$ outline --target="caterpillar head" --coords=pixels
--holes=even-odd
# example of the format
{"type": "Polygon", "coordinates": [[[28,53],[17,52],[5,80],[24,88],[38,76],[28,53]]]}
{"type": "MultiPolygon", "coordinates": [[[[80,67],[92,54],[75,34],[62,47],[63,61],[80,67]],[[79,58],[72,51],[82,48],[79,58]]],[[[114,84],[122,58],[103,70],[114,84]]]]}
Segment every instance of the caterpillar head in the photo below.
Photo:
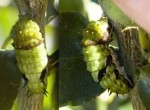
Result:
{"type": "Polygon", "coordinates": [[[108,20],[105,18],[101,18],[101,20],[97,21],[93,21],[89,22],[86,28],[84,29],[83,34],[82,44],[85,45],[91,45],[99,43],[99,42],[103,42],[107,41],[107,40],[109,36],[109,34],[107,30],[109,26],[108,25],[108,20]]]}
{"type": "Polygon", "coordinates": [[[19,20],[18,21],[14,27],[14,33],[15,33],[13,37],[14,43],[13,41],[13,46],[18,49],[29,49],[36,46],[42,42],[43,42],[42,34],[40,33],[40,29],[38,25],[33,19],[29,18],[23,18],[19,20]]]}

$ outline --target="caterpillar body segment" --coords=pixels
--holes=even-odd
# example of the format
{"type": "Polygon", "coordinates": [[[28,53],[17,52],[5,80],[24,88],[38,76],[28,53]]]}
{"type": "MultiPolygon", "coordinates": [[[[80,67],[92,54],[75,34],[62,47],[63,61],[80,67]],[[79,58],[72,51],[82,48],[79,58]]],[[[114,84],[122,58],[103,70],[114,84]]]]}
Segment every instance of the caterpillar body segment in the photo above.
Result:
{"type": "Polygon", "coordinates": [[[113,48],[109,47],[110,40],[112,39],[109,34],[108,29],[108,22],[106,18],[102,18],[102,19],[98,21],[94,21],[90,22],[84,30],[83,33],[83,40],[81,41],[83,46],[82,52],[84,57],[84,61],[86,62],[87,70],[88,71],[90,72],[92,76],[94,81],[99,82],[100,85],[104,88],[110,90],[110,92],[114,92],[118,94],[124,94],[129,93],[130,90],[133,86],[130,82],[122,73],[123,73],[121,68],[118,62],[113,48]]]}
{"type": "Polygon", "coordinates": [[[87,68],[88,71],[92,73],[91,74],[93,78],[97,83],[98,81],[98,72],[103,68],[106,66],[106,59],[108,54],[110,54],[108,50],[106,49],[104,45],[90,45],[92,46],[88,46],[83,48],[83,52],[82,52],[84,56],[84,61],[86,62],[87,68]],[[102,50],[103,52],[103,53],[101,52],[102,50]]]}
{"type": "Polygon", "coordinates": [[[36,47],[30,48],[32,49],[25,50],[19,49],[15,49],[16,57],[17,61],[17,65],[20,69],[20,70],[22,73],[29,74],[29,75],[42,72],[45,68],[47,64],[47,57],[46,50],[44,46],[44,43],[41,44],[36,47]],[[37,60],[34,60],[35,59],[37,60]]]}
{"type": "Polygon", "coordinates": [[[13,44],[16,56],[17,64],[18,67],[21,72],[24,76],[27,86],[32,93],[44,93],[45,91],[45,76],[43,77],[46,68],[47,62],[48,62],[46,49],[44,45],[44,40],[40,31],[40,29],[37,23],[33,20],[29,18],[23,18],[25,19],[20,19],[16,24],[14,28],[15,28],[15,34],[13,38],[14,41],[13,44]]]}
{"type": "MultiPolygon", "coordinates": [[[[103,77],[99,77],[99,80],[100,84],[103,88],[108,89],[112,92],[114,92],[118,94],[124,94],[129,93],[129,92],[132,87],[132,85],[128,79],[124,76],[123,77],[123,73],[121,72],[123,72],[117,61],[115,61],[116,57],[114,57],[115,55],[114,56],[112,52],[110,56],[109,55],[109,60],[112,60],[108,62],[110,63],[106,63],[109,64],[105,67],[105,71],[102,71],[105,73],[98,73],[101,74],[105,74],[103,77]]],[[[112,51],[111,48],[110,50],[112,51]]]]}
{"type": "Polygon", "coordinates": [[[108,28],[109,27],[107,22],[108,22],[106,18],[102,18],[102,20],[100,21],[93,21],[89,22],[86,28],[86,29],[83,30],[83,37],[82,41],[81,41],[84,46],[95,45],[100,43],[104,43],[108,41],[109,37],[109,34],[107,30],[108,28]]]}

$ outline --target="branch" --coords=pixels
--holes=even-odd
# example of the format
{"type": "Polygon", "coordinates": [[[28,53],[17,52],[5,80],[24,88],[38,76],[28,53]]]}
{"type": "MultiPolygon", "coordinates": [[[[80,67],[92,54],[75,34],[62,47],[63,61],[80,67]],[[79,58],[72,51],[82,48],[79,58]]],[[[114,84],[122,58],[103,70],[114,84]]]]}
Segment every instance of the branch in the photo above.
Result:
{"type": "Polygon", "coordinates": [[[130,95],[134,110],[145,110],[145,108],[142,103],[141,98],[140,100],[139,94],[137,89],[138,89],[136,84],[138,80],[139,76],[138,77],[138,72],[136,73],[134,73],[134,70],[139,67],[141,67],[143,62],[142,55],[139,42],[138,37],[138,28],[136,27],[132,27],[123,29],[122,26],[116,25],[116,32],[118,36],[116,37],[118,37],[118,41],[120,50],[120,54],[122,58],[121,57],[126,73],[128,73],[129,78],[134,82],[135,86],[130,93],[130,95]]]}
{"type": "Polygon", "coordinates": [[[18,96],[18,110],[42,110],[43,108],[43,96],[44,98],[43,94],[28,94],[29,90],[28,90],[27,86],[23,88],[23,84],[22,82],[20,87],[19,91],[20,89],[18,96]]]}
{"type": "MultiPolygon", "coordinates": [[[[146,110],[146,106],[145,106],[143,101],[140,95],[142,94],[139,91],[140,88],[138,87],[141,74],[139,68],[141,68],[143,65],[145,60],[142,55],[140,46],[139,41],[138,31],[139,31],[137,27],[126,27],[126,28],[120,25],[121,24],[125,26],[132,26],[132,25],[136,26],[131,19],[124,15],[124,14],[114,3],[113,5],[113,0],[99,0],[101,6],[105,14],[112,20],[111,23],[115,28],[115,33],[117,36],[120,52],[120,56],[122,60],[125,71],[127,74],[129,78],[134,84],[135,85],[133,89],[132,89],[130,93],[131,99],[133,106],[134,110],[146,110]]],[[[148,99],[150,98],[145,97],[144,100],[148,99]]],[[[144,85],[141,84],[142,88],[144,85]]],[[[146,88],[145,90],[142,91],[146,91],[146,88]]],[[[148,104],[147,106],[149,106],[148,104]]]]}

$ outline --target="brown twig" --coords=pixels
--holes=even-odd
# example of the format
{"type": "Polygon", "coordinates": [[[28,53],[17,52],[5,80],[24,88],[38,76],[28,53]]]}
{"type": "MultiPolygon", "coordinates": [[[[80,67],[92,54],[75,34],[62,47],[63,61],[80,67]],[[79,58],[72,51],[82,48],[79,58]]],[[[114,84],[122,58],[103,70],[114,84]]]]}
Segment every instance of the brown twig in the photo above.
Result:
{"type": "Polygon", "coordinates": [[[135,69],[142,66],[143,61],[142,56],[142,55],[138,38],[138,28],[136,27],[132,27],[124,28],[123,30],[122,26],[118,25],[114,25],[116,26],[116,32],[118,36],[117,35],[118,41],[118,42],[120,50],[120,54],[125,70],[128,74],[128,75],[134,84],[135,85],[131,92],[130,91],[130,95],[134,110],[145,110],[144,106],[143,105],[139,96],[138,90],[136,89],[138,89],[136,85],[137,82],[139,77],[138,78],[138,73],[134,73],[134,69],[135,69]]]}

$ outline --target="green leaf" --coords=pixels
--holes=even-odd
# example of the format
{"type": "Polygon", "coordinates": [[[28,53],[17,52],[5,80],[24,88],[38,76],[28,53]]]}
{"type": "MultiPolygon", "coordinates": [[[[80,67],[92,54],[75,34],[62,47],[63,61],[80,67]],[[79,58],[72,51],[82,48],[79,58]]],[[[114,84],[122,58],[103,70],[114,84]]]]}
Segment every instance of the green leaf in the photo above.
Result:
{"type": "Polygon", "coordinates": [[[150,97],[149,93],[150,95],[150,80],[149,79],[145,79],[141,78],[138,83],[138,90],[140,98],[143,104],[146,109],[146,110],[150,110],[149,101],[150,97]]]}
{"type": "Polygon", "coordinates": [[[139,79],[137,83],[138,90],[140,99],[141,99],[141,101],[143,104],[146,110],[150,110],[149,101],[150,97],[149,93],[150,95],[150,64],[147,65],[142,67],[141,69],[141,73],[139,79]]]}
{"type": "Polygon", "coordinates": [[[125,26],[131,26],[135,25],[135,23],[121,11],[113,2],[113,0],[99,0],[99,2],[101,6],[102,7],[104,12],[115,22],[119,23],[125,26]]]}
{"type": "Polygon", "coordinates": [[[59,105],[62,106],[69,104],[74,105],[80,104],[84,101],[89,100],[100,94],[103,90],[101,86],[97,83],[93,81],[91,74],[86,70],[86,65],[84,61],[83,60],[83,56],[81,52],[82,50],[81,42],[82,38],[82,32],[84,28],[85,28],[87,24],[87,20],[79,13],[75,12],[70,12],[68,13],[61,13],[60,16],[60,20],[59,45],[60,49],[59,54],[59,80],[59,105]]]}
{"type": "Polygon", "coordinates": [[[60,4],[59,7],[59,11],[62,12],[75,11],[83,12],[84,11],[84,7],[83,0],[60,0],[59,3],[60,4]]]}
{"type": "Polygon", "coordinates": [[[3,110],[10,110],[17,95],[20,82],[21,78],[21,74],[20,74],[16,65],[15,55],[14,51],[0,51],[0,101],[1,99],[0,104],[0,109],[3,110]]]}

